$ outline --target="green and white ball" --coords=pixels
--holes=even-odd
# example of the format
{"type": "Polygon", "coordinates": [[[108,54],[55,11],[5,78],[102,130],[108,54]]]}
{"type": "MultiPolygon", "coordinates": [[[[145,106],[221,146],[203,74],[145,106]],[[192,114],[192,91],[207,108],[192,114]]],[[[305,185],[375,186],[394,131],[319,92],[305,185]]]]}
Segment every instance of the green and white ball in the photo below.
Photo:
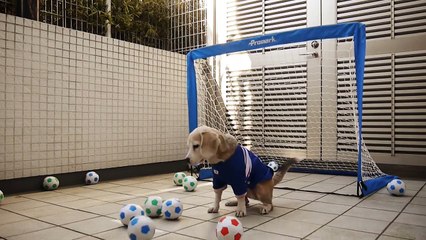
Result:
{"type": "Polygon", "coordinates": [[[157,217],[161,216],[162,202],[162,198],[158,196],[150,196],[145,200],[144,204],[144,208],[147,216],[152,217],[157,217]]]}
{"type": "Polygon", "coordinates": [[[183,211],[183,206],[180,200],[176,198],[171,198],[173,199],[169,199],[163,202],[162,209],[162,213],[167,220],[172,220],[176,219],[180,217],[183,211]]]}
{"type": "Polygon", "coordinates": [[[86,178],[85,180],[86,184],[90,185],[93,184],[97,184],[99,181],[99,176],[96,172],[92,171],[86,173],[86,178]]]}
{"type": "Polygon", "coordinates": [[[173,181],[176,184],[174,185],[182,186],[184,178],[186,177],[186,174],[182,172],[178,172],[174,174],[173,181]]]}
{"type": "Polygon", "coordinates": [[[145,212],[142,207],[136,204],[126,204],[120,211],[120,215],[119,213],[120,221],[121,221],[123,225],[127,226],[132,219],[137,216],[144,216],[145,214],[145,212]]]}
{"type": "Polygon", "coordinates": [[[5,198],[3,192],[0,190],[0,204],[4,199],[5,198]]]}
{"type": "Polygon", "coordinates": [[[135,216],[130,222],[127,230],[130,240],[148,240],[152,239],[155,233],[156,228],[153,221],[148,217],[146,216],[135,216]]]}
{"type": "Polygon", "coordinates": [[[43,188],[46,190],[54,190],[58,188],[59,186],[59,181],[56,177],[52,176],[48,176],[44,178],[43,184],[43,188]]]}
{"type": "Polygon", "coordinates": [[[191,176],[186,176],[183,181],[183,186],[186,191],[191,192],[189,191],[194,191],[197,186],[197,182],[198,183],[195,177],[191,176]]]}

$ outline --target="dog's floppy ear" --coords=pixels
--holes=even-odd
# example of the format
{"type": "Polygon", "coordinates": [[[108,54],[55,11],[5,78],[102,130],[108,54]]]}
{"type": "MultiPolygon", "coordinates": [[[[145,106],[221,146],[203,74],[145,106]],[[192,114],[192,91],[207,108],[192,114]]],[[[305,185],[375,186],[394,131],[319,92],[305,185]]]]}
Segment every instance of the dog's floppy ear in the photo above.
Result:
{"type": "Polygon", "coordinates": [[[216,158],[216,154],[220,145],[220,142],[218,134],[211,132],[207,131],[201,133],[201,139],[200,150],[202,155],[208,160],[215,160],[216,158]]]}
{"type": "Polygon", "coordinates": [[[218,137],[219,141],[219,151],[222,152],[226,152],[229,148],[229,147],[223,135],[221,133],[218,137]]]}
{"type": "Polygon", "coordinates": [[[238,143],[237,142],[236,138],[229,134],[225,133],[226,134],[219,134],[219,142],[220,140],[218,151],[218,158],[223,160],[228,158],[233,154],[238,143]]]}

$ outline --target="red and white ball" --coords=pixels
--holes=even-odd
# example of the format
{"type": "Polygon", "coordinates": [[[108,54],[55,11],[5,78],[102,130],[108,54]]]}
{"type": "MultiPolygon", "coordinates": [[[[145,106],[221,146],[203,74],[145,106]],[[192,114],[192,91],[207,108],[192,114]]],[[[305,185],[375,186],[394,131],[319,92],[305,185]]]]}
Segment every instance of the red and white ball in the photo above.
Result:
{"type": "Polygon", "coordinates": [[[225,216],[221,218],[220,219],[216,228],[216,235],[218,240],[239,240],[241,239],[244,232],[244,230],[242,224],[236,217],[230,216],[225,216]]]}

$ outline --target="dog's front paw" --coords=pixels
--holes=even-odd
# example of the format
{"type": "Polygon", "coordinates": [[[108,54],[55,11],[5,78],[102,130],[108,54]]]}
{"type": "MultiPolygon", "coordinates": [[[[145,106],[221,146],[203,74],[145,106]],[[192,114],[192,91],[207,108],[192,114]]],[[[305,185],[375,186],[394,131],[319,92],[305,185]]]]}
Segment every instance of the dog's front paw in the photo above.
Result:
{"type": "Polygon", "coordinates": [[[246,216],[246,210],[245,209],[243,210],[237,210],[235,216],[238,217],[242,217],[246,216]]]}
{"type": "Polygon", "coordinates": [[[208,209],[208,213],[218,213],[219,209],[220,208],[214,207],[212,207],[208,209]]]}

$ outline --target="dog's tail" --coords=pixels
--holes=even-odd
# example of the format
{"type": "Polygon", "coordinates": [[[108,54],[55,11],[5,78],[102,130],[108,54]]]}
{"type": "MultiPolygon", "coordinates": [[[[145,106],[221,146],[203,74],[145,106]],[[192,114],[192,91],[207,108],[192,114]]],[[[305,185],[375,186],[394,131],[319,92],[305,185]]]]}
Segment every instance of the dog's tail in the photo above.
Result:
{"type": "Polygon", "coordinates": [[[290,158],[282,165],[274,175],[272,181],[273,179],[273,184],[274,186],[282,181],[283,178],[286,173],[290,168],[293,164],[297,163],[303,160],[304,159],[298,158],[290,158]]]}

